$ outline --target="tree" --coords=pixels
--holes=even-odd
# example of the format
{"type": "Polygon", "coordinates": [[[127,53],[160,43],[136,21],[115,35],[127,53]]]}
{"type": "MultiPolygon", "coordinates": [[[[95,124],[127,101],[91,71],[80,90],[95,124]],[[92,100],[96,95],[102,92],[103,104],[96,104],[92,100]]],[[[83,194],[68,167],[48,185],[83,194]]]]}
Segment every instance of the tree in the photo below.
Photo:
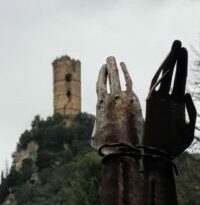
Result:
{"type": "Polygon", "coordinates": [[[199,145],[200,141],[200,42],[199,45],[197,47],[193,47],[192,45],[192,51],[193,55],[192,57],[192,61],[190,65],[190,70],[189,83],[188,87],[189,87],[188,91],[190,92],[195,103],[197,111],[197,115],[196,130],[195,139],[191,147],[193,151],[200,151],[199,145]]]}
{"type": "Polygon", "coordinates": [[[18,150],[22,149],[26,149],[28,144],[32,139],[32,136],[30,131],[26,130],[24,132],[20,137],[19,142],[17,148],[18,146],[18,150]]]}

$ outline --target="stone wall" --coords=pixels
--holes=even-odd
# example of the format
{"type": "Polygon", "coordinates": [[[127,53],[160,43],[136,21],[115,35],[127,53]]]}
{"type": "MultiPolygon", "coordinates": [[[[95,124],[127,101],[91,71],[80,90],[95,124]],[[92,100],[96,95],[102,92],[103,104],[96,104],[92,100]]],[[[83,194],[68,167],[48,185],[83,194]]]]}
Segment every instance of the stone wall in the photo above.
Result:
{"type": "Polygon", "coordinates": [[[54,95],[54,113],[58,113],[64,116],[66,116],[66,123],[68,124],[70,120],[73,117],[81,112],[81,64],[79,60],[74,60],[67,56],[61,56],[63,57],[57,59],[52,63],[53,65],[53,85],[54,91],[53,89],[54,95]]]}

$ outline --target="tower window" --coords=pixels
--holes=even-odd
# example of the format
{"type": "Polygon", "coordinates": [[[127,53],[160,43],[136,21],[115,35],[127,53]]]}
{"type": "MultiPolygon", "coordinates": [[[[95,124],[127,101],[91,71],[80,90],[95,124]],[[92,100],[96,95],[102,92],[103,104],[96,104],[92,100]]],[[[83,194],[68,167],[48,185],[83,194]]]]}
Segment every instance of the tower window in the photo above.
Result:
{"type": "Polygon", "coordinates": [[[70,97],[71,95],[71,91],[67,91],[67,94],[66,92],[67,97],[70,97]]]}
{"type": "Polygon", "coordinates": [[[68,82],[72,80],[72,74],[68,73],[67,75],[66,73],[65,79],[66,77],[66,81],[68,81],[68,82]]]}

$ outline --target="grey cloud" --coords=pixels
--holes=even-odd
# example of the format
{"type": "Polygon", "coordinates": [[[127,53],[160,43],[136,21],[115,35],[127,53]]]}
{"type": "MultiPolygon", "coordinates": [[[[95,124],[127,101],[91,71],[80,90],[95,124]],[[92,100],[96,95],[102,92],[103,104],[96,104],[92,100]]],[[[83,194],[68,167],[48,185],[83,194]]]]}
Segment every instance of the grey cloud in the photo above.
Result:
{"type": "Polygon", "coordinates": [[[129,0],[124,1],[120,0],[101,1],[93,0],[78,1],[54,0],[45,0],[41,1],[37,0],[20,0],[16,1],[6,0],[0,2],[0,22],[1,26],[0,31],[1,36],[0,41],[0,91],[1,95],[0,108],[0,138],[1,142],[0,147],[1,152],[0,169],[4,167],[5,158],[9,158],[14,149],[19,136],[21,132],[28,128],[35,114],[40,114],[43,118],[53,113],[52,76],[52,72],[51,63],[56,57],[67,54],[74,58],[80,59],[82,63],[82,102],[83,110],[94,114],[96,103],[95,85],[100,66],[104,63],[107,56],[112,55],[116,56],[118,62],[125,61],[128,67],[134,83],[134,88],[141,100],[143,108],[145,107],[145,100],[151,78],[167,53],[173,40],[179,38],[183,41],[184,45],[188,47],[194,40],[199,30],[200,18],[199,10],[200,8],[200,3],[195,2],[191,3],[189,0],[177,1],[155,1],[141,0],[143,1],[129,0]]]}

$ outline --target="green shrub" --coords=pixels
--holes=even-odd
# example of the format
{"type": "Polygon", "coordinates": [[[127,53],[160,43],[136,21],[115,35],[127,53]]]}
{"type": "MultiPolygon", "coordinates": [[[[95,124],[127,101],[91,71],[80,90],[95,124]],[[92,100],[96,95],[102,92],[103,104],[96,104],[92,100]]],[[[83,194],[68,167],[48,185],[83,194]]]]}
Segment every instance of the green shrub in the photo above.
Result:
{"type": "Polygon", "coordinates": [[[22,149],[26,149],[29,142],[32,141],[33,137],[32,139],[31,131],[30,133],[27,129],[21,136],[19,140],[18,146],[18,150],[22,149]]]}
{"type": "MultiPolygon", "coordinates": [[[[96,205],[100,204],[101,165],[101,161],[96,152],[91,149],[90,144],[90,139],[94,122],[94,116],[86,113],[82,113],[76,117],[72,126],[67,128],[64,125],[62,116],[56,115],[52,117],[48,117],[47,120],[43,120],[38,116],[36,116],[32,123],[32,130],[23,133],[19,143],[21,148],[26,147],[30,140],[34,140],[39,146],[37,153],[36,163],[29,159],[24,160],[20,171],[19,172],[12,168],[9,175],[3,181],[0,187],[0,205],[9,193],[9,189],[13,190],[16,199],[19,205],[96,205]],[[38,172],[39,182],[31,183],[30,179],[33,173],[33,168],[36,164],[38,168],[38,172]]],[[[185,153],[176,161],[180,171],[180,176],[176,178],[179,204],[184,205],[189,204],[198,205],[200,204],[199,185],[200,178],[199,174],[200,170],[199,161],[199,155],[194,155],[185,153]]]]}

